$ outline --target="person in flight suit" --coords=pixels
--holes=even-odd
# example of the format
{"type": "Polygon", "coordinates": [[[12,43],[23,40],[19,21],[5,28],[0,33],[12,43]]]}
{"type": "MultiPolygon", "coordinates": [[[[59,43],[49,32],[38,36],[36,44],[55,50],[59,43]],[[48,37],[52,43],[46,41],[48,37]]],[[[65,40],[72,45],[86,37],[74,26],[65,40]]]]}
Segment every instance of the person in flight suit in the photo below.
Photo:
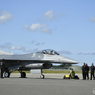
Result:
{"type": "Polygon", "coordinates": [[[89,67],[86,63],[86,76],[89,81],[89,67]]]}
{"type": "Polygon", "coordinates": [[[83,80],[86,80],[86,67],[85,63],[83,63],[82,70],[83,80]]]}
{"type": "Polygon", "coordinates": [[[91,76],[90,80],[92,80],[92,75],[93,77],[93,81],[95,79],[94,74],[95,67],[94,66],[92,62],[91,69],[91,76]]]}

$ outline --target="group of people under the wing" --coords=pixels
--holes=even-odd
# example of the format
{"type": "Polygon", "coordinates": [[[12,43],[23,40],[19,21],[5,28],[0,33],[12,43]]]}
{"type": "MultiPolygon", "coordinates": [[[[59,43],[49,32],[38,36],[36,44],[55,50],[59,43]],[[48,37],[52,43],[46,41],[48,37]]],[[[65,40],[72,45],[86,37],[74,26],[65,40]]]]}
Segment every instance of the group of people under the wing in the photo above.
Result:
{"type": "MultiPolygon", "coordinates": [[[[83,80],[87,80],[85,79],[89,80],[89,66],[88,65],[84,63],[82,67],[82,70],[83,80]]],[[[93,62],[91,66],[91,71],[90,76],[91,74],[90,79],[91,81],[92,79],[93,77],[93,81],[95,79],[94,74],[95,66],[94,68],[93,62]]]]}

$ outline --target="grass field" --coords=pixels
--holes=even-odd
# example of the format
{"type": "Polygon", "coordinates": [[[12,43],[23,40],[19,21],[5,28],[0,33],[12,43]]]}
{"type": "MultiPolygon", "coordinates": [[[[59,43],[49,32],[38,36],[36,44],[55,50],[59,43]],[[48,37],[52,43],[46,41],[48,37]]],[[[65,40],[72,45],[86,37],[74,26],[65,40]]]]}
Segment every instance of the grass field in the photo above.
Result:
{"type": "MultiPolygon", "coordinates": [[[[43,70],[43,73],[70,73],[70,71],[58,70],[43,70]]],[[[82,73],[82,71],[75,71],[75,73],[82,73]]],[[[30,71],[24,71],[22,72],[30,73],[30,71]]],[[[15,73],[20,73],[18,71],[14,71],[16,72],[12,72],[15,73]]]]}
{"type": "MultiPolygon", "coordinates": [[[[66,71],[54,70],[43,70],[43,73],[70,73],[70,71],[66,71]]],[[[75,73],[83,73],[80,71],[75,71],[75,73]]]]}

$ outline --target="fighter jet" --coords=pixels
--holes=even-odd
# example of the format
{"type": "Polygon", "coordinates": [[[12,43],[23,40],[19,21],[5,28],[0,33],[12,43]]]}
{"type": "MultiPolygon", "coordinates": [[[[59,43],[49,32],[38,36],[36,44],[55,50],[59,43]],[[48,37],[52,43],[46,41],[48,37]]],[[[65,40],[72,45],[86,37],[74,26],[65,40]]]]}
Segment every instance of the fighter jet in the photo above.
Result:
{"type": "Polygon", "coordinates": [[[40,69],[41,77],[42,78],[46,77],[42,74],[42,69],[50,69],[48,68],[52,67],[52,63],[67,64],[77,64],[78,62],[72,59],[65,57],[61,55],[55,51],[51,49],[45,49],[47,50],[42,50],[38,52],[34,53],[27,54],[17,55],[0,55],[0,69],[1,73],[0,77],[2,78],[3,77],[3,73],[4,73],[4,77],[10,77],[10,75],[13,71],[17,70],[21,73],[21,77],[24,78],[26,77],[26,73],[22,71],[34,69],[40,69]]]}

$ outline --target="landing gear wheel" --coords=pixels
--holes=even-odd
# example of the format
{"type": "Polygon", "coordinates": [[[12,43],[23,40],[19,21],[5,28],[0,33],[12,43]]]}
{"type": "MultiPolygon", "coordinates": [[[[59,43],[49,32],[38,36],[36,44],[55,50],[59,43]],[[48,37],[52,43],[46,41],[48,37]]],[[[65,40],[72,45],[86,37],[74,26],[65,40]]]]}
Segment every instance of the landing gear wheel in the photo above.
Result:
{"type": "Polygon", "coordinates": [[[45,77],[42,73],[40,76],[41,79],[44,79],[45,77]]]}
{"type": "Polygon", "coordinates": [[[25,72],[21,72],[21,78],[26,78],[26,73],[25,72]]]}
{"type": "Polygon", "coordinates": [[[10,72],[5,72],[4,76],[5,78],[9,78],[10,76],[10,72]]]}

